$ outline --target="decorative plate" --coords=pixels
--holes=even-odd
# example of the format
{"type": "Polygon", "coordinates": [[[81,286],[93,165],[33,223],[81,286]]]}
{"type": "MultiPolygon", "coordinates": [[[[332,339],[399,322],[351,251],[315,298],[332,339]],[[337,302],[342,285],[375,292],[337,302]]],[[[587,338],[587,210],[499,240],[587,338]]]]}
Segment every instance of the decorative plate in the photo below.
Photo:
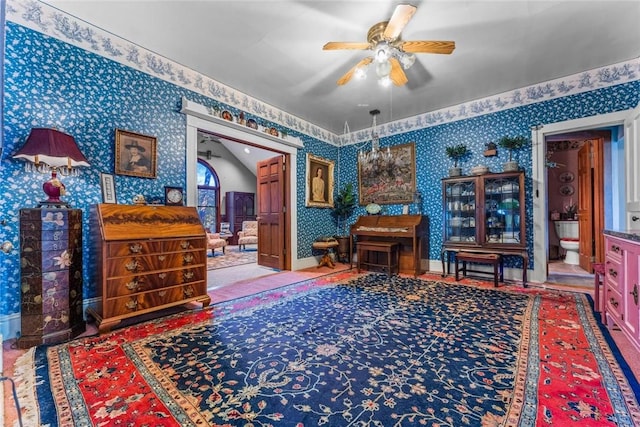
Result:
{"type": "Polygon", "coordinates": [[[229,111],[225,110],[221,112],[221,118],[228,121],[233,121],[233,116],[229,111]]]}
{"type": "Polygon", "coordinates": [[[278,137],[279,135],[279,133],[277,129],[273,127],[272,126],[269,130],[269,133],[270,135],[278,137]]]}
{"type": "Polygon", "coordinates": [[[559,188],[559,193],[564,196],[570,196],[574,194],[575,190],[573,186],[569,184],[565,185],[564,185],[559,188]]]}
{"type": "Polygon", "coordinates": [[[559,175],[559,181],[563,183],[569,183],[573,182],[575,177],[573,173],[569,171],[566,171],[559,175]]]}
{"type": "Polygon", "coordinates": [[[381,206],[375,203],[370,203],[365,208],[368,214],[373,215],[379,214],[381,210],[381,206]]]}
{"type": "Polygon", "coordinates": [[[248,119],[246,123],[246,126],[253,129],[258,129],[258,125],[256,121],[253,119],[248,119]]]}

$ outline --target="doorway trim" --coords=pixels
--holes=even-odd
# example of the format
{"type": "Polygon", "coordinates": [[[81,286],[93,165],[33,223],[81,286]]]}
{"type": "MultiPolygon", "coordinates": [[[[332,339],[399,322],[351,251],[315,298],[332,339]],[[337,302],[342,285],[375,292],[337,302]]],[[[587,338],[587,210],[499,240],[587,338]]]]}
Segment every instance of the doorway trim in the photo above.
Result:
{"type": "Polygon", "coordinates": [[[548,228],[548,204],[546,164],[546,150],[545,137],[552,135],[589,129],[611,126],[622,125],[630,110],[625,110],[617,112],[549,124],[543,124],[539,127],[533,127],[531,132],[532,150],[533,222],[533,271],[531,275],[531,281],[541,283],[547,280],[548,253],[547,249],[549,241],[548,228]]]}
{"type": "Polygon", "coordinates": [[[293,238],[297,235],[297,204],[296,200],[297,190],[296,172],[297,158],[297,147],[239,129],[235,127],[228,126],[223,122],[217,121],[206,114],[206,107],[190,101],[183,100],[183,107],[181,111],[186,115],[186,202],[187,206],[197,206],[197,155],[198,143],[197,138],[198,130],[207,131],[233,139],[245,141],[258,147],[289,155],[289,166],[285,172],[285,176],[290,190],[288,204],[289,208],[287,214],[290,219],[286,222],[290,227],[290,232],[286,234],[290,251],[289,257],[292,271],[303,267],[298,258],[297,239],[293,238]]]}

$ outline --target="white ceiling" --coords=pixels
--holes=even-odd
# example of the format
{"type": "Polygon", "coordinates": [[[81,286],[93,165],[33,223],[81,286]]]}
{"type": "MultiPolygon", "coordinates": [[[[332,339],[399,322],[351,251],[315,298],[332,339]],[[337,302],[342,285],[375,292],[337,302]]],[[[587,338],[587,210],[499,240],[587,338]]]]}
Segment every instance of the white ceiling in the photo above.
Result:
{"type": "Polygon", "coordinates": [[[344,86],[338,86],[335,81],[369,53],[364,51],[322,51],[327,41],[366,41],[367,30],[375,23],[389,19],[398,1],[325,1],[321,0],[203,1],[151,0],[136,1],[96,0],[49,0],[45,2],[81,19],[204,74],[218,81],[337,134],[342,134],[347,121],[352,132],[371,125],[369,110],[380,109],[379,123],[400,119],[592,69],[640,57],[640,1],[541,1],[427,0],[409,2],[419,8],[401,35],[404,40],[454,40],[457,47],[451,55],[419,54],[415,65],[405,72],[410,82],[402,87],[381,88],[376,82],[371,71],[368,80],[353,80],[344,86]]]}

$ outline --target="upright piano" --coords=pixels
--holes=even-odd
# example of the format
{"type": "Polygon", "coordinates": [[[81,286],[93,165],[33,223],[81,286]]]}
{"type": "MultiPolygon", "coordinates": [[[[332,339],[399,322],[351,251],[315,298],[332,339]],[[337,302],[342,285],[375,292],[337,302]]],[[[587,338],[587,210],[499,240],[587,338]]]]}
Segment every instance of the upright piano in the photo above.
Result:
{"type": "Polygon", "coordinates": [[[366,215],[360,217],[350,228],[350,243],[351,265],[353,267],[353,257],[354,249],[359,241],[391,241],[400,243],[399,269],[401,273],[411,274],[415,277],[428,270],[429,238],[429,232],[428,217],[421,215],[366,215]]]}

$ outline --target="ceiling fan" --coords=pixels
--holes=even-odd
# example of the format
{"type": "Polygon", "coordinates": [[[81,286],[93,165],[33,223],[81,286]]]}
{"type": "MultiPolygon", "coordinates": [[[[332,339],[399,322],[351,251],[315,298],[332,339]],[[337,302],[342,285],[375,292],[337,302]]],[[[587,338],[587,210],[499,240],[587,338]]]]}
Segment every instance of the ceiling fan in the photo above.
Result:
{"type": "Polygon", "coordinates": [[[412,5],[398,5],[389,21],[380,22],[370,28],[367,35],[367,42],[328,42],[323,46],[323,50],[372,50],[375,54],[361,60],[337,81],[337,85],[343,85],[350,81],[354,75],[361,77],[366,76],[366,68],[375,61],[376,71],[382,85],[387,85],[392,82],[397,86],[401,86],[409,82],[403,69],[408,69],[415,61],[415,53],[451,54],[455,47],[455,41],[403,41],[400,34],[418,9],[412,5]]]}

